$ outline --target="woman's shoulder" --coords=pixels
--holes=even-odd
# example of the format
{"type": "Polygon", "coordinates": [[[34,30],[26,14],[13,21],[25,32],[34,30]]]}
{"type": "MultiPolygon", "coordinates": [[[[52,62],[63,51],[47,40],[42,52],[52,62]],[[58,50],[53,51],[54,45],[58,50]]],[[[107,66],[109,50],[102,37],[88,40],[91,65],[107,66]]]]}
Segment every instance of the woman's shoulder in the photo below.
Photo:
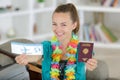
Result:
{"type": "Polygon", "coordinates": [[[45,45],[51,45],[51,42],[49,41],[43,41],[42,44],[45,45]]]}
{"type": "Polygon", "coordinates": [[[44,41],[40,43],[43,45],[43,50],[46,51],[50,50],[50,52],[52,48],[51,45],[51,41],[44,41]]]}

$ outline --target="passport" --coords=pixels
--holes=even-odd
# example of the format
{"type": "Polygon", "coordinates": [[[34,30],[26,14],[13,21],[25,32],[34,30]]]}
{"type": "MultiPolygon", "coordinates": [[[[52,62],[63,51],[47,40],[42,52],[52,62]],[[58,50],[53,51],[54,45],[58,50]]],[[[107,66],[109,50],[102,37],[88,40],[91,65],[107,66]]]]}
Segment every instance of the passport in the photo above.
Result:
{"type": "Polygon", "coordinates": [[[93,49],[94,43],[86,42],[80,42],[78,45],[77,49],[78,51],[78,61],[81,62],[87,62],[88,59],[92,58],[93,49]]]}

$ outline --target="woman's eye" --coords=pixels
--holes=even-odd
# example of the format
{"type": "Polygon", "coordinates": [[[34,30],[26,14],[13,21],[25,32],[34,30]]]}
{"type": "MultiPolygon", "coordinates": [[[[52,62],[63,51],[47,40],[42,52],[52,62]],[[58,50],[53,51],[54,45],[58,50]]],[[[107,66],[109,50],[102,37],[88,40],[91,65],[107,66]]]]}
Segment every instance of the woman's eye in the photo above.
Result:
{"type": "Polygon", "coordinates": [[[62,26],[66,26],[66,24],[62,24],[62,26]]]}
{"type": "Polygon", "coordinates": [[[64,23],[63,26],[66,26],[64,23]]]}
{"type": "Polygon", "coordinates": [[[68,26],[65,24],[60,25],[63,27],[68,26]]]}
{"type": "Polygon", "coordinates": [[[53,23],[52,25],[55,26],[57,25],[53,23]]]}

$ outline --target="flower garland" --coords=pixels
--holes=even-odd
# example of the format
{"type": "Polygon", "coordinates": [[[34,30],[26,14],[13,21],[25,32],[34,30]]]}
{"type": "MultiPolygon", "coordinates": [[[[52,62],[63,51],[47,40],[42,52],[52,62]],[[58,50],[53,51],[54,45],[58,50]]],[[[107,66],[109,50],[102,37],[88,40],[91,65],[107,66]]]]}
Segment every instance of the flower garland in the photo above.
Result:
{"type": "MultiPolygon", "coordinates": [[[[75,65],[76,60],[75,55],[77,50],[77,46],[79,41],[77,36],[73,34],[71,39],[69,43],[68,44],[66,56],[67,56],[67,62],[65,72],[66,79],[64,80],[75,80],[75,71],[76,63],[75,65]]],[[[62,53],[62,48],[60,44],[55,36],[53,36],[51,42],[53,50],[52,59],[51,66],[50,77],[51,75],[51,80],[59,80],[58,76],[59,78],[60,75],[60,73],[59,66],[60,68],[59,63],[60,59],[61,61],[62,53]]]]}

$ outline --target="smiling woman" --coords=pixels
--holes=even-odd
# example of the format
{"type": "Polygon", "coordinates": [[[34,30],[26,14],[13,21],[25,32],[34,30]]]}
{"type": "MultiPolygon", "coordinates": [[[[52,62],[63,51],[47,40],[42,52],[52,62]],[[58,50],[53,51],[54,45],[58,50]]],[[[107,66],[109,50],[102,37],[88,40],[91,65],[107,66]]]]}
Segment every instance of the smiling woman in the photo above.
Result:
{"type": "MultiPolygon", "coordinates": [[[[86,64],[86,66],[84,62],[79,62],[78,59],[78,51],[77,49],[79,41],[77,35],[77,34],[79,30],[79,17],[77,11],[75,7],[72,3],[67,3],[69,4],[63,4],[58,6],[53,13],[52,18],[52,29],[54,33],[54,35],[50,41],[44,41],[40,44],[43,44],[43,52],[42,69],[42,80],[86,80],[86,72],[85,65],[87,69],[91,71],[95,69],[97,66],[97,60],[92,58],[87,61],[86,64]]],[[[17,63],[25,65],[29,63],[29,62],[33,62],[39,60],[40,58],[40,56],[34,56],[20,55],[16,57],[16,59],[17,63]]]]}

